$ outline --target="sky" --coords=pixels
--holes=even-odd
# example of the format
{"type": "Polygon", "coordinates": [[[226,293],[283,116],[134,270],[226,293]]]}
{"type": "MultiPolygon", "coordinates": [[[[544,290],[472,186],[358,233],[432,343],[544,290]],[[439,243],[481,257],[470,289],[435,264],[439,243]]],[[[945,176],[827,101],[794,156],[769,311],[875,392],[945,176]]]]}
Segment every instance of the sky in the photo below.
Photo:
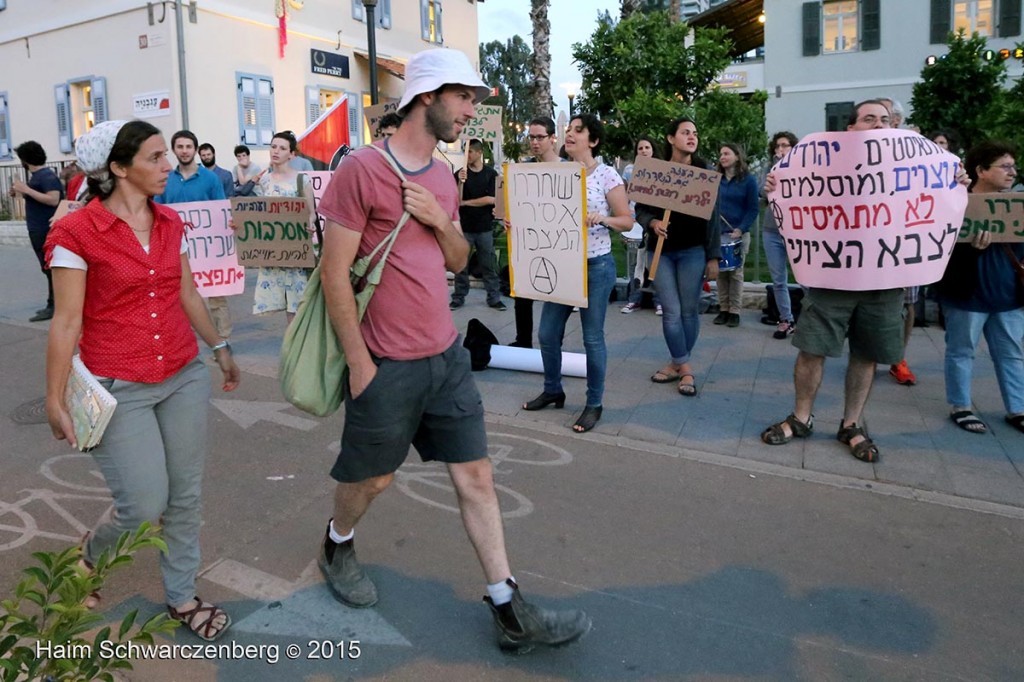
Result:
{"type": "MultiPolygon", "coordinates": [[[[567,88],[572,87],[577,91],[581,79],[572,58],[572,44],[579,42],[587,42],[595,29],[598,11],[608,10],[615,17],[619,12],[619,0],[551,0],[549,9],[552,95],[558,112],[568,110],[567,88]]],[[[479,41],[483,43],[498,40],[503,42],[517,34],[533,49],[532,26],[529,15],[531,0],[483,0],[477,2],[479,41]]]]}

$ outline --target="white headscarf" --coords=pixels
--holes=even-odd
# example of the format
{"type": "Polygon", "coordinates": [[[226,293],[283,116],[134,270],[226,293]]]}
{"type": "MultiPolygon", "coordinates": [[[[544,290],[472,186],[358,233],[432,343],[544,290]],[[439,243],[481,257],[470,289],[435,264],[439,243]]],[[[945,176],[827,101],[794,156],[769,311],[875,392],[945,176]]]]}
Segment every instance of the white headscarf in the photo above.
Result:
{"type": "Polygon", "coordinates": [[[109,173],[108,164],[109,157],[119,131],[129,121],[125,120],[115,120],[100,123],[94,126],[90,131],[79,137],[76,142],[75,149],[79,165],[89,178],[93,178],[99,181],[101,190],[106,194],[113,190],[113,179],[109,173]]]}

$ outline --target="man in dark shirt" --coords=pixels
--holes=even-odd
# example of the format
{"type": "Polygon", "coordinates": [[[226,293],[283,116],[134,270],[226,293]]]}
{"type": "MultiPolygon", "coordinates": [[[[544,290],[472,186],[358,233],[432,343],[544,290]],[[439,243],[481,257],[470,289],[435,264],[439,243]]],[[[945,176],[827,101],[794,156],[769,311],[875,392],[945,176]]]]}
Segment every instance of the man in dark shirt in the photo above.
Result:
{"type": "Polygon", "coordinates": [[[15,151],[28,174],[28,182],[17,180],[13,182],[10,192],[12,197],[20,195],[24,198],[26,209],[26,221],[31,244],[48,283],[48,296],[46,306],[36,312],[30,321],[44,321],[52,318],[54,303],[51,273],[45,266],[44,247],[49,228],[50,221],[54,214],[57,206],[63,197],[63,189],[59,178],[53,169],[45,166],[46,154],[41,145],[34,141],[27,141],[18,146],[15,151]]]}
{"type": "Polygon", "coordinates": [[[226,199],[234,195],[234,179],[231,172],[218,166],[216,160],[216,151],[212,144],[208,143],[204,143],[199,146],[198,150],[201,162],[204,167],[214,173],[221,182],[226,199]]]}
{"type": "MultiPolygon", "coordinates": [[[[469,144],[466,166],[455,174],[461,193],[459,215],[464,236],[476,253],[476,259],[482,271],[487,295],[487,303],[491,308],[501,311],[508,309],[501,299],[500,285],[497,274],[493,238],[493,212],[497,174],[493,167],[484,165],[482,142],[474,138],[469,144]]],[[[464,270],[456,274],[450,307],[453,311],[463,306],[469,289],[469,265],[464,270]]]]}

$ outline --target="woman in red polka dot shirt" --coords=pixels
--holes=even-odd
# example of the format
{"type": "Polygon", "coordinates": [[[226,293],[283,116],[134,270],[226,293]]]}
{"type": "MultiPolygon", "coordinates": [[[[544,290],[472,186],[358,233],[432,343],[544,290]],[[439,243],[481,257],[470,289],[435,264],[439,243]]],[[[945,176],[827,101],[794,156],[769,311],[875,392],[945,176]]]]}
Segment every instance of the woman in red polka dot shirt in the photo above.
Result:
{"type": "MultiPolygon", "coordinates": [[[[170,169],[165,141],[157,128],[143,121],[111,121],[97,125],[77,142],[76,153],[88,177],[89,203],[54,224],[46,242],[47,263],[54,273],[55,311],[47,348],[47,412],[54,437],[76,444],[73,426],[63,397],[76,342],[83,363],[119,402],[100,445],[91,451],[114,497],[114,518],[87,535],[82,544],[82,563],[87,568],[126,531],[133,531],[144,521],[160,522],[168,551],[160,556],[168,612],[204,639],[218,638],[231,623],[224,610],[204,602],[194,592],[199,561],[200,504],[211,374],[200,358],[195,332],[212,348],[227,392],[238,386],[239,371],[226,344],[221,342],[192,279],[182,221],[174,210],[155,204],[150,198],[163,192],[170,169]]],[[[97,606],[100,596],[93,594],[88,605],[97,606]]]]}

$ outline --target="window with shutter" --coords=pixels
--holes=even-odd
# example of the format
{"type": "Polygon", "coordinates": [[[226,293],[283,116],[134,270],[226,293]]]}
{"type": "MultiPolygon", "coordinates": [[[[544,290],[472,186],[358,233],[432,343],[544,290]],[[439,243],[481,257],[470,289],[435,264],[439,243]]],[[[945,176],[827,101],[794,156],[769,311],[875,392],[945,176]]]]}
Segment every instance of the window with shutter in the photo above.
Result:
{"type": "Polygon", "coordinates": [[[861,28],[862,32],[861,47],[862,50],[875,50],[880,49],[881,38],[880,15],[880,0],[861,0],[861,28]]]}
{"type": "Polygon", "coordinates": [[[318,119],[321,113],[320,94],[320,89],[316,86],[306,86],[306,120],[307,126],[310,125],[318,119]]]}
{"type": "Polygon", "coordinates": [[[259,147],[267,147],[271,142],[274,130],[273,82],[270,77],[244,73],[236,73],[237,102],[239,126],[239,139],[245,145],[259,147]]]}
{"type": "Polygon", "coordinates": [[[60,151],[66,153],[70,153],[72,149],[73,138],[69,87],[67,83],[61,83],[54,87],[57,120],[58,146],[60,151]]]}
{"type": "Polygon", "coordinates": [[[363,144],[361,98],[355,93],[346,91],[349,134],[349,146],[355,148],[363,144]]]}
{"type": "Polygon", "coordinates": [[[830,132],[841,131],[846,131],[849,118],[853,112],[855,103],[851,101],[845,102],[826,103],[826,131],[830,132]]]}
{"type": "Polygon", "coordinates": [[[952,5],[951,0],[931,0],[931,16],[930,39],[930,44],[945,44],[952,29],[952,23],[951,19],[952,5]]]}
{"type": "Polygon", "coordinates": [[[820,54],[821,50],[821,6],[819,0],[815,0],[810,2],[805,2],[802,7],[803,33],[803,56],[816,56],[820,54]]]}
{"type": "Polygon", "coordinates": [[[365,9],[362,0],[352,0],[352,15],[354,20],[361,22],[365,22],[365,9]]]}
{"type": "Polygon", "coordinates": [[[384,29],[390,29],[392,26],[391,0],[379,0],[377,8],[377,25],[384,29]]]}
{"type": "Polygon", "coordinates": [[[955,0],[953,4],[952,29],[954,33],[963,30],[969,36],[976,32],[982,36],[994,36],[994,0],[955,0]]]}
{"type": "Polygon", "coordinates": [[[0,92],[0,159],[10,159],[12,156],[12,140],[9,123],[9,113],[8,96],[6,92],[0,92]]]}
{"type": "Polygon", "coordinates": [[[1002,0],[999,4],[999,16],[998,33],[999,37],[1013,37],[1021,35],[1021,24],[1022,4],[1021,0],[1002,0]]]}
{"type": "Polygon", "coordinates": [[[108,111],[108,97],[106,91],[106,79],[101,77],[91,79],[90,87],[93,116],[93,125],[102,122],[109,120],[108,111]]]}
{"type": "Polygon", "coordinates": [[[420,0],[421,8],[421,36],[423,40],[433,43],[439,44],[443,43],[442,22],[442,15],[441,0],[420,0]]]}
{"type": "Polygon", "coordinates": [[[822,31],[822,50],[824,54],[856,51],[860,49],[859,40],[859,11],[858,0],[836,0],[829,2],[825,2],[822,7],[823,22],[822,31]]]}

